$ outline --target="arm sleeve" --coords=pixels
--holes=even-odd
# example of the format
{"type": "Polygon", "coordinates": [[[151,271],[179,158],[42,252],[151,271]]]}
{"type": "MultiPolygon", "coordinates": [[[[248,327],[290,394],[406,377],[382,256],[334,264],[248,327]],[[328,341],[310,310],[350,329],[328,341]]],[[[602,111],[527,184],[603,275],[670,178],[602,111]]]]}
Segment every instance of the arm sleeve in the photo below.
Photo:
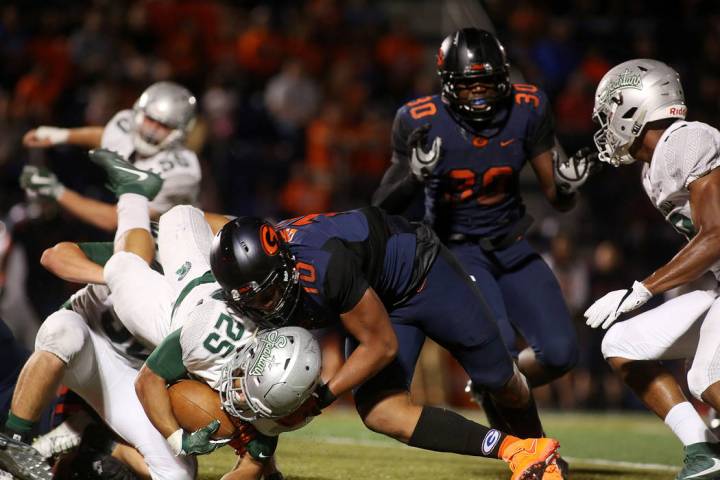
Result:
{"type": "Polygon", "coordinates": [[[529,158],[533,158],[538,155],[554,147],[555,127],[553,114],[548,100],[544,92],[538,90],[537,95],[539,99],[539,103],[532,122],[529,128],[527,139],[527,149],[529,154],[529,158]]]}
{"type": "Polygon", "coordinates": [[[113,242],[83,242],[77,244],[83,253],[92,261],[102,266],[110,259],[114,252],[114,246],[113,242]]]}
{"type": "Polygon", "coordinates": [[[180,342],[181,327],[167,336],[155,349],[150,355],[146,361],[146,366],[155,373],[170,382],[176,381],[187,377],[187,371],[183,363],[182,356],[182,350],[180,342]]]}
{"type": "Polygon", "coordinates": [[[384,175],[380,185],[373,195],[372,204],[380,207],[391,213],[401,213],[408,207],[423,184],[412,176],[409,166],[409,153],[407,142],[411,129],[405,120],[404,109],[400,109],[396,115],[392,129],[392,139],[393,153],[390,166],[384,175]]]}
{"type": "Polygon", "coordinates": [[[331,253],[323,285],[326,302],[329,307],[341,314],[348,312],[356,306],[370,285],[364,276],[359,261],[356,256],[343,245],[339,240],[327,246],[331,253]]]}

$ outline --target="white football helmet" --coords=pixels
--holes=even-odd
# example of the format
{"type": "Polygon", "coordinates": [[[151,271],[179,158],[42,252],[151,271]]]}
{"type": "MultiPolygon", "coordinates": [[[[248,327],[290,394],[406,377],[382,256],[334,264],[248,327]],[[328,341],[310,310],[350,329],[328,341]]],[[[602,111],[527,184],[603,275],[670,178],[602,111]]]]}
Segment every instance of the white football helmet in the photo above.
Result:
{"type": "Polygon", "coordinates": [[[163,81],[155,83],[144,91],[133,106],[133,121],[132,138],[135,149],[141,156],[151,156],[156,154],[160,151],[182,141],[193,125],[195,116],[196,100],[190,91],[176,83],[163,81]],[[146,117],[164,126],[161,134],[145,121],[146,117]]]}
{"type": "Polygon", "coordinates": [[[666,64],[659,61],[648,59],[634,59],[620,64],[608,71],[601,80],[596,90],[593,114],[593,120],[601,126],[593,137],[599,153],[599,159],[615,166],[632,163],[636,160],[629,154],[629,149],[647,123],[661,119],[672,118],[684,119],[687,111],[682,87],[678,73],[666,64]]]}
{"type": "Polygon", "coordinates": [[[307,400],[320,382],[321,356],[319,345],[310,332],[300,327],[283,327],[278,329],[261,331],[251,342],[238,352],[227,362],[222,371],[220,394],[223,409],[228,413],[243,420],[251,422],[261,418],[281,418],[293,412],[307,400]]]}

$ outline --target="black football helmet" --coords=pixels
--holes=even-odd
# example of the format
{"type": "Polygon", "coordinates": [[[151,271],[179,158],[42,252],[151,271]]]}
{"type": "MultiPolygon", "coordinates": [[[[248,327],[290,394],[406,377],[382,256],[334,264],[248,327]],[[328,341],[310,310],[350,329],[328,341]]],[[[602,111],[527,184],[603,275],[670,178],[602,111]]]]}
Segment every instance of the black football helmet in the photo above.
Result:
{"type": "Polygon", "coordinates": [[[225,292],[227,301],[242,315],[252,320],[261,328],[278,328],[288,323],[298,303],[300,294],[299,281],[299,274],[287,245],[271,224],[257,217],[240,217],[226,224],[216,235],[211,248],[210,261],[212,273],[225,292]]]}
{"type": "Polygon", "coordinates": [[[491,119],[498,109],[510,96],[511,90],[509,66],[503,46],[494,35],[487,31],[474,28],[464,28],[449,35],[443,41],[437,55],[437,67],[442,89],[442,100],[458,115],[465,120],[480,122],[491,119]],[[492,85],[491,89],[481,96],[466,95],[462,99],[459,93],[470,85],[477,82],[492,85]]]}

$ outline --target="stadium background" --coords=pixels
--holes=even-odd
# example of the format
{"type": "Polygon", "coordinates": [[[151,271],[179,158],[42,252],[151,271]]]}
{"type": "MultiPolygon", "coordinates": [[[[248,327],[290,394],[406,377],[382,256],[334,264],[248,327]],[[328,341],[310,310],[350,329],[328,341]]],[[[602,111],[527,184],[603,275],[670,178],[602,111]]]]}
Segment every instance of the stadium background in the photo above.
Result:
{"type": "MultiPolygon", "coordinates": [[[[67,186],[87,195],[112,201],[100,170],[88,162],[84,151],[71,147],[27,151],[20,143],[24,132],[39,125],[75,126],[104,124],[117,110],[130,107],[141,91],[152,82],[172,78],[190,88],[199,99],[199,121],[188,142],[199,154],[203,167],[202,208],[213,211],[281,218],[313,212],[349,209],[367,204],[390,158],[390,127],[395,110],[406,101],[438,91],[433,57],[443,37],[460,26],[485,26],[488,13],[513,65],[528,81],[542,86],[552,99],[559,138],[569,153],[592,142],[594,127],[590,118],[595,84],[614,63],[638,56],[665,60],[682,74],[691,119],[718,125],[720,94],[720,17],[715,2],[690,0],[672,2],[603,0],[531,1],[409,1],[331,0],[243,2],[189,0],[101,1],[21,1],[0,3],[0,287],[0,314],[26,344],[31,345],[37,325],[77,288],[53,278],[37,262],[42,250],[61,240],[108,240],[108,235],[84,225],[46,201],[27,202],[16,181],[24,163],[50,166],[67,186]]],[[[582,355],[579,367],[538,395],[541,406],[593,409],[640,408],[637,402],[610,373],[598,352],[602,333],[588,329],[578,317],[595,297],[645,276],[669,258],[682,242],[643,196],[636,166],[618,170],[608,167],[583,187],[581,204],[571,214],[557,215],[546,205],[528,168],[522,181],[529,210],[536,219],[531,237],[555,270],[577,324],[582,355]]],[[[438,349],[429,346],[422,362],[416,392],[434,403],[465,404],[463,373],[438,349]]]]}

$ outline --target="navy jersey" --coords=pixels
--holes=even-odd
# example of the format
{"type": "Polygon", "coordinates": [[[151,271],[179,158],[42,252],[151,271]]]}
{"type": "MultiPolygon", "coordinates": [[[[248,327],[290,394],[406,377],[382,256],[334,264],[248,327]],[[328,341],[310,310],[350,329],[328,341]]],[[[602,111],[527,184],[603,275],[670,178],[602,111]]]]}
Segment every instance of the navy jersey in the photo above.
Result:
{"type": "Polygon", "coordinates": [[[301,317],[297,320],[309,329],[328,325],[339,320],[339,315],[353,309],[369,287],[373,288],[389,311],[415,293],[432,265],[439,249],[439,240],[429,228],[422,224],[412,224],[402,217],[387,215],[378,208],[370,207],[362,209],[337,213],[315,214],[280,222],[276,227],[288,244],[300,275],[300,284],[303,291],[301,307],[297,313],[301,317]]]}
{"type": "Polygon", "coordinates": [[[414,188],[422,188],[422,184],[409,176],[409,150],[406,141],[413,130],[428,123],[431,127],[427,137],[427,149],[435,137],[442,137],[442,156],[425,188],[425,218],[443,239],[453,233],[477,236],[498,236],[507,233],[515,222],[524,216],[525,208],[519,193],[519,173],[529,159],[553,147],[554,138],[552,114],[546,95],[534,85],[514,84],[508,106],[498,111],[492,123],[482,130],[474,129],[453,114],[438,95],[420,98],[407,103],[397,111],[393,128],[393,165],[387,173],[380,188],[374,197],[374,203],[397,214],[397,197],[407,197],[414,188]]]}

